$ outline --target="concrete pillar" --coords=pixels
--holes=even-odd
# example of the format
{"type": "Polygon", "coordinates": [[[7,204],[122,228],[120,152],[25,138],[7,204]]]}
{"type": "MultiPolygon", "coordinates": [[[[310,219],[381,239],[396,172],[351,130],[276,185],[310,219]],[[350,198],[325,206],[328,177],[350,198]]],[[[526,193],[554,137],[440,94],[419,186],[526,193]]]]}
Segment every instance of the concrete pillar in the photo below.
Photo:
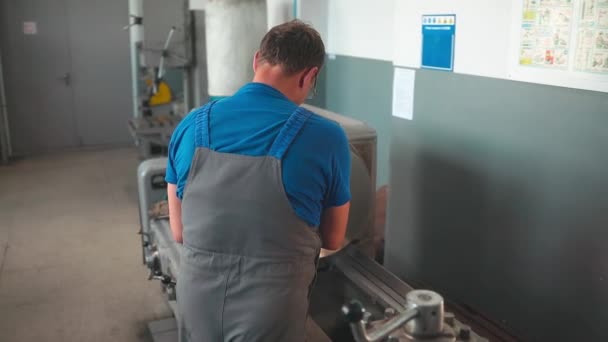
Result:
{"type": "Polygon", "coordinates": [[[291,0],[267,0],[267,15],[268,29],[291,20],[295,19],[294,12],[294,6],[297,1],[291,0]]]}
{"type": "Polygon", "coordinates": [[[208,0],[205,5],[206,48],[207,53],[208,91],[211,98],[229,96],[233,94],[244,84],[251,81],[253,77],[252,61],[255,53],[263,36],[267,31],[267,11],[266,0],[208,0]]]}

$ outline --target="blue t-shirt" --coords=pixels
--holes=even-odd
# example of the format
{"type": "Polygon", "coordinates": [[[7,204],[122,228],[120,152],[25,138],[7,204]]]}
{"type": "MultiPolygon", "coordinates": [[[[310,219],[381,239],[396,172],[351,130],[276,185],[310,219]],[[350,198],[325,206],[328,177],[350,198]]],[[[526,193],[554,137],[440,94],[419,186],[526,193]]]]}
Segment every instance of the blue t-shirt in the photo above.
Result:
{"type": "MultiPolygon", "coordinates": [[[[294,210],[299,217],[313,227],[319,227],[321,213],[324,209],[345,204],[350,200],[350,157],[349,142],[342,128],[336,123],[313,113],[307,121],[285,155],[282,162],[282,178],[287,196],[294,210]]],[[[257,156],[267,155],[280,130],[298,106],[273,87],[260,83],[249,83],[240,89],[236,94],[215,103],[209,115],[210,148],[218,152],[257,156]]],[[[195,117],[200,108],[195,110],[183,119],[174,132],[170,143],[166,182],[177,185],[177,197],[182,198],[195,150],[195,117]]]]}

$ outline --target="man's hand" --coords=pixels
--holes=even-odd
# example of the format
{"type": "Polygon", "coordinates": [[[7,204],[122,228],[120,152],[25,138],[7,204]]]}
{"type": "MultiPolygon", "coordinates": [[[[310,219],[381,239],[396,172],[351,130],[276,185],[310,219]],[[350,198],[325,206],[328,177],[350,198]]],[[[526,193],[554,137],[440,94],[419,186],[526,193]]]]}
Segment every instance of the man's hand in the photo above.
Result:
{"type": "Polygon", "coordinates": [[[183,242],[182,237],[182,229],[183,231],[181,212],[181,200],[177,196],[177,185],[169,183],[167,187],[169,210],[170,227],[174,238],[176,242],[181,243],[183,242]]]}
{"type": "Polygon", "coordinates": [[[350,206],[350,201],[342,206],[326,208],[321,217],[321,221],[319,229],[321,236],[322,244],[322,248],[332,250],[336,250],[343,247],[347,226],[350,206]]]}

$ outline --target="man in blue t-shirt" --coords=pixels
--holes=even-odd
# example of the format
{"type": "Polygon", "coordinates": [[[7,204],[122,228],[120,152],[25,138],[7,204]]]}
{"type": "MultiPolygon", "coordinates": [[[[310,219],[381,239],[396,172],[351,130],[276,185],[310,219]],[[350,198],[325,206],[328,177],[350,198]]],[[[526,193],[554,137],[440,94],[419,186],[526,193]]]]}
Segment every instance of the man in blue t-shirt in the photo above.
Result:
{"type": "Polygon", "coordinates": [[[344,241],[350,203],[350,155],[348,139],[340,126],[299,106],[313,89],[325,55],[324,46],[319,34],[311,27],[297,20],[272,28],[263,39],[253,63],[255,74],[253,82],[245,85],[233,96],[209,104],[190,113],[176,129],[171,139],[166,177],[168,188],[171,230],[176,241],[184,244],[178,281],[178,307],[183,318],[180,324],[180,336],[187,336],[192,340],[298,341],[304,338],[303,330],[308,305],[307,292],[315,273],[315,260],[321,247],[334,250],[340,248],[344,241]],[[267,283],[256,274],[272,274],[267,283]],[[238,291],[229,290],[236,274],[238,281],[233,284],[238,291]],[[217,298],[224,298],[217,307],[217,298]],[[218,309],[224,314],[217,317],[218,309]]]}

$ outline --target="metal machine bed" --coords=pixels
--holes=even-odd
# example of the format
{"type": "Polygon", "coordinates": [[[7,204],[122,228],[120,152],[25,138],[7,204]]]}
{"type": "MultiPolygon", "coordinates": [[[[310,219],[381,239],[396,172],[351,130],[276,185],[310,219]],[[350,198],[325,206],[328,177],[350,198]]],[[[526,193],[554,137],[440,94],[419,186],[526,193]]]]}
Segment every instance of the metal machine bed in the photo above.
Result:
{"type": "MultiPolygon", "coordinates": [[[[374,260],[379,246],[383,238],[383,232],[374,231],[374,202],[376,169],[376,132],[364,123],[313,107],[308,107],[317,113],[339,123],[344,129],[350,139],[352,160],[351,183],[352,200],[347,233],[348,245],[339,251],[321,259],[316,282],[312,292],[308,333],[308,341],[426,341],[431,342],[464,341],[489,341],[471,329],[470,323],[464,324],[460,317],[444,311],[444,302],[440,295],[430,291],[415,290],[390,273],[374,260]]],[[[153,217],[149,211],[155,203],[166,198],[166,187],[164,177],[167,161],[165,157],[142,162],[138,170],[138,176],[143,262],[150,270],[150,279],[158,279],[174,312],[176,303],[175,281],[178,277],[181,246],[173,241],[167,216],[153,217]]],[[[150,332],[168,340],[175,339],[175,324],[169,321],[150,326],[150,332]]]]}

